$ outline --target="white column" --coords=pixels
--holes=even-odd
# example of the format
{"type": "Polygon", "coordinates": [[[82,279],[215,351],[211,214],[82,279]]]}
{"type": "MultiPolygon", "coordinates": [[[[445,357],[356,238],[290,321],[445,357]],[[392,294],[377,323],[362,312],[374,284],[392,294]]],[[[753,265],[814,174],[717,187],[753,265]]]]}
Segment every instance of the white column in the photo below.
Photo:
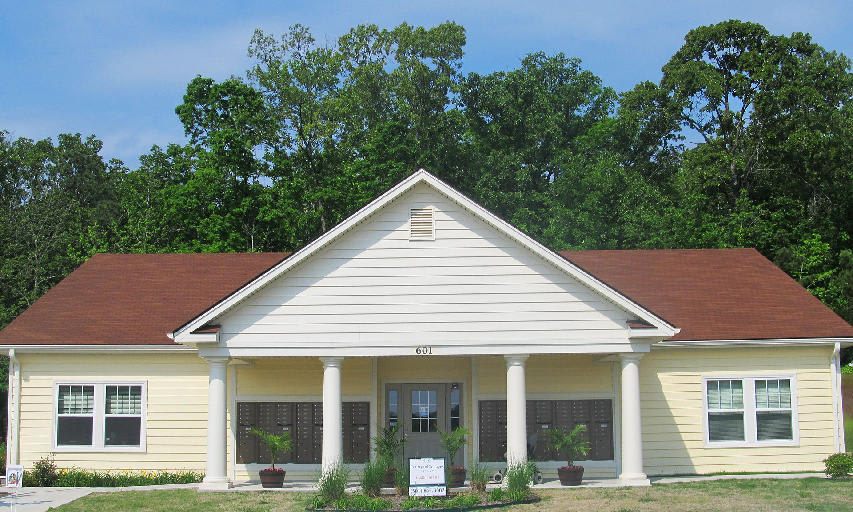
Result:
{"type": "Polygon", "coordinates": [[[649,481],[643,470],[641,409],[639,385],[639,360],[643,354],[634,353],[620,354],[621,368],[621,445],[621,453],[622,459],[620,479],[630,484],[638,485],[648,485],[649,481]]]}
{"type": "Polygon", "coordinates": [[[507,462],[509,466],[526,462],[527,456],[526,409],[526,389],[525,362],[529,355],[505,355],[507,372],[507,462]]]}
{"type": "Polygon", "coordinates": [[[208,417],[206,475],[198,490],[223,490],[230,487],[230,483],[227,477],[227,467],[226,454],[227,450],[226,423],[227,395],[226,381],[228,357],[208,357],[209,375],[208,417]]]}
{"type": "Polygon", "coordinates": [[[342,462],[342,412],[341,389],[341,365],[343,358],[339,357],[320,358],[323,363],[323,406],[322,471],[323,475],[342,462]]]}
{"type": "Polygon", "coordinates": [[[15,465],[19,463],[19,439],[21,384],[21,372],[20,363],[15,354],[15,349],[9,349],[9,359],[7,411],[7,437],[6,444],[7,448],[6,459],[6,465],[15,465]]]}

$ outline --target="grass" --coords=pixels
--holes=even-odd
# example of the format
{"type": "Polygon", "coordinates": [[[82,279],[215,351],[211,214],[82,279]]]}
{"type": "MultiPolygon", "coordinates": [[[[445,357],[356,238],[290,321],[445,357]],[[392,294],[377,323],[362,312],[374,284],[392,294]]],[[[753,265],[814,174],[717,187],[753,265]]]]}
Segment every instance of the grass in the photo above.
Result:
{"type": "MultiPolygon", "coordinates": [[[[625,511],[644,512],[664,509],[668,512],[683,512],[699,510],[703,512],[724,511],[756,512],[761,511],[812,511],[821,512],[853,510],[853,478],[836,481],[818,478],[786,480],[724,480],[660,485],[642,488],[588,488],[535,490],[543,498],[540,503],[498,509],[503,512],[520,512],[625,511]]],[[[191,490],[147,491],[94,494],[58,508],[62,512],[69,512],[98,510],[98,512],[139,511],[155,512],[164,511],[273,511],[292,512],[303,511],[312,497],[310,493],[258,492],[202,493],[191,490]]]]}

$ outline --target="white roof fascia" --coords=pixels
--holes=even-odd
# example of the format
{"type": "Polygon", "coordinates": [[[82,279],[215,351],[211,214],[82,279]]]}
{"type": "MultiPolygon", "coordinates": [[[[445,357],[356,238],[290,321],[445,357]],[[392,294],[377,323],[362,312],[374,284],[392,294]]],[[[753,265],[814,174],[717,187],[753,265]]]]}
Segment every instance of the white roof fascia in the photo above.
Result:
{"type": "Polygon", "coordinates": [[[839,342],[842,346],[849,346],[853,345],[853,338],[774,338],[772,339],[743,339],[721,340],[686,340],[662,341],[654,345],[655,348],[696,348],[746,346],[767,346],[790,345],[832,345],[839,342]]]}
{"type": "Polygon", "coordinates": [[[427,183],[507,236],[573,277],[586,286],[623,309],[636,315],[656,328],[644,330],[644,336],[672,337],[681,330],[676,328],[541,244],[424,170],[420,169],[324,234],[262,274],[246,285],[187,323],[172,334],[175,341],[182,342],[187,335],[221,315],[264,286],[317,252],[386,205],[420,183],[427,183]]]}
{"type": "Polygon", "coordinates": [[[18,354],[27,353],[68,352],[100,352],[123,353],[131,352],[138,353],[158,353],[181,352],[197,352],[196,348],[183,345],[71,345],[3,345],[2,349],[14,349],[18,354]]]}

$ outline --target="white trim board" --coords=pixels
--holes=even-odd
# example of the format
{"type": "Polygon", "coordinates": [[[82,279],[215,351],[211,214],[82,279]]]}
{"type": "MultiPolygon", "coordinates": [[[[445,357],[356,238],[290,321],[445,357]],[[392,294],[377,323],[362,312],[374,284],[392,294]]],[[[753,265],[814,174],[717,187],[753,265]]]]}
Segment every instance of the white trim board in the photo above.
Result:
{"type": "Polygon", "coordinates": [[[538,256],[571,276],[597,294],[654,326],[654,329],[642,329],[642,335],[649,337],[671,337],[680,331],[676,328],[559,255],[541,244],[427,172],[422,169],[411,175],[326,233],[265,272],[203,313],[167,335],[177,341],[189,341],[189,334],[230,310],[257,291],[334,241],[376,212],[418,184],[425,183],[538,256]]]}

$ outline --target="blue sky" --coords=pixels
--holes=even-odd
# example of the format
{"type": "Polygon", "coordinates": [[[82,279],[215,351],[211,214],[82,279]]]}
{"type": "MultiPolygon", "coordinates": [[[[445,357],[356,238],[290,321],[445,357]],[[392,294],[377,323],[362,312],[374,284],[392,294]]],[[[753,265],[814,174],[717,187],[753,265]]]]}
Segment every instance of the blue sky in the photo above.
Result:
{"type": "Polygon", "coordinates": [[[318,40],[331,42],[357,23],[373,23],[390,28],[404,21],[416,25],[431,26],[450,19],[467,27],[467,42],[463,71],[488,72],[515,68],[526,53],[540,50],[582,58],[584,66],[620,92],[643,80],[659,80],[661,67],[680,46],[687,31],[697,26],[734,18],[759,22],[774,33],[809,32],[823,47],[853,56],[853,10],[842,1],[635,1],[474,1],[396,2],[276,1],[202,2],[162,1],[134,2],[106,1],[48,2],[7,0],[0,10],[0,130],[8,130],[13,137],[46,138],[65,132],[93,133],[104,142],[103,156],[120,158],[133,168],[151,145],[185,141],[183,130],[174,112],[190,79],[198,74],[222,80],[231,75],[243,76],[250,63],[245,51],[254,28],[279,35],[295,22],[309,26],[318,40]]]}

